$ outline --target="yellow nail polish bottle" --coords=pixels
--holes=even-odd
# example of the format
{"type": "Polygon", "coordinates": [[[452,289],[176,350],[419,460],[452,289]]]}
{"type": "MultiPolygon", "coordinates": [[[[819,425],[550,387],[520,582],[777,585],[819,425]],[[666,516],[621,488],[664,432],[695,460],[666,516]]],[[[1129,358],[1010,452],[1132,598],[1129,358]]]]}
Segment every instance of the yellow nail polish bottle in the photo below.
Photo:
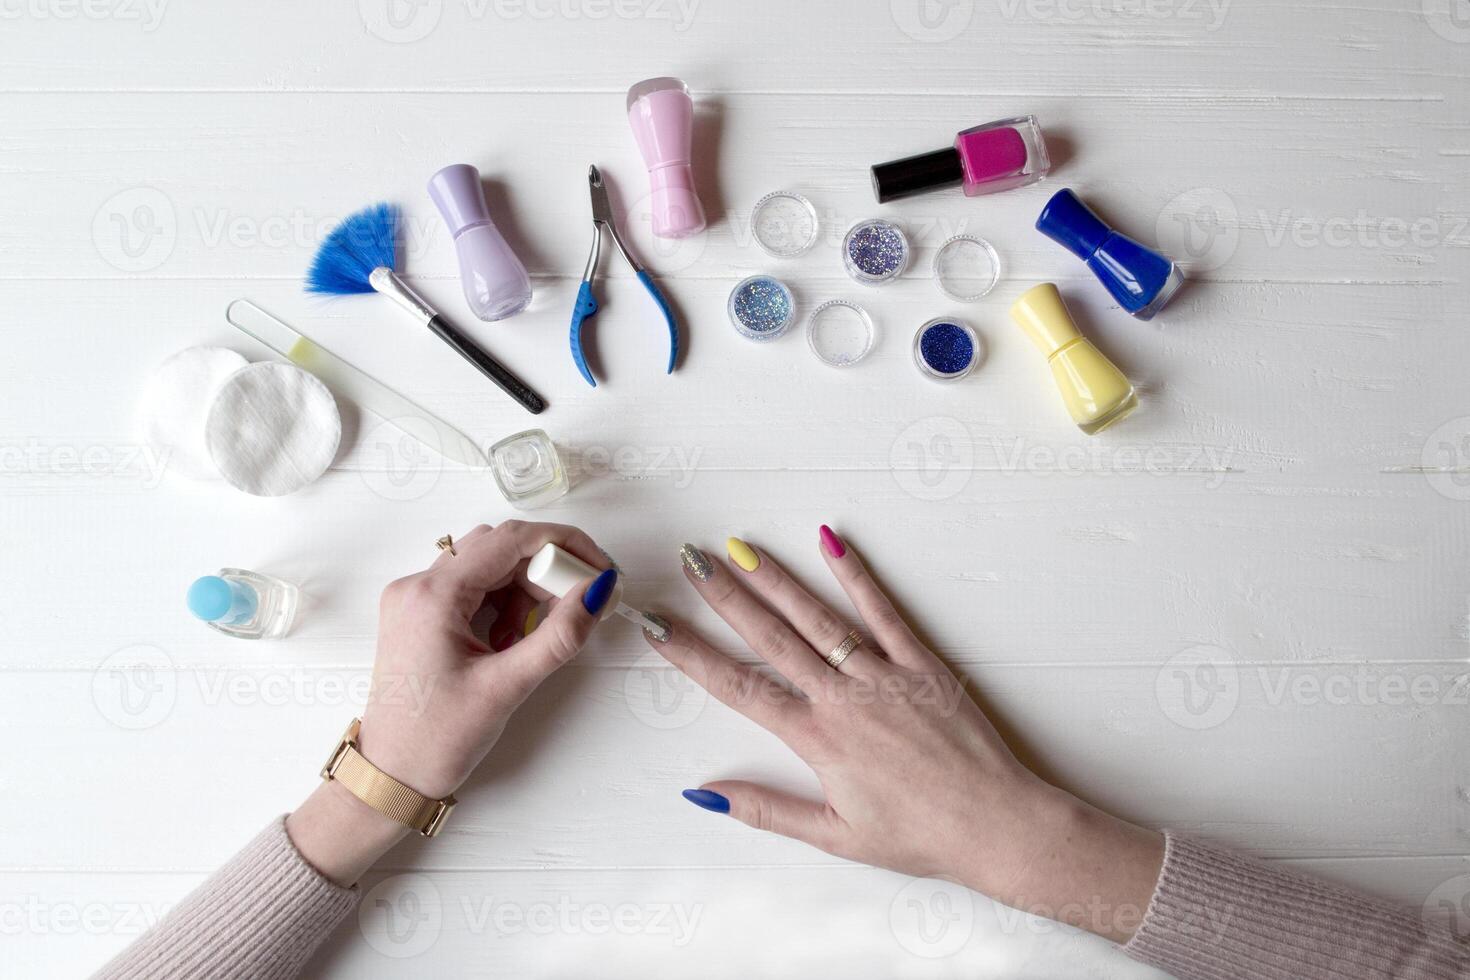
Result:
{"type": "Polygon", "coordinates": [[[1011,315],[1047,358],[1056,385],[1073,419],[1085,434],[1092,435],[1123,419],[1138,406],[1135,391],[1126,376],[1081,334],[1071,317],[1055,284],[1043,283],[1024,293],[1011,308],[1011,315]]]}

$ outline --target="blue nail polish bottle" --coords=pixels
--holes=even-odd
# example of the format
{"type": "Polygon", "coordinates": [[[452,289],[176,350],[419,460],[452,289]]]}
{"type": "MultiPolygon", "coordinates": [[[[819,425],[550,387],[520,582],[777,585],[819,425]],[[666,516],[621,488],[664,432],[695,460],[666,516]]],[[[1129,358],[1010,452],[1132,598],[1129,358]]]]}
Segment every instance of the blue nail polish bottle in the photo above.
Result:
{"type": "Polygon", "coordinates": [[[1054,195],[1044,207],[1036,223],[1037,229],[1082,259],[1125,310],[1138,319],[1149,320],[1166,305],[1184,281],[1184,275],[1170,259],[1111,229],[1069,189],[1063,189],[1054,195]]]}

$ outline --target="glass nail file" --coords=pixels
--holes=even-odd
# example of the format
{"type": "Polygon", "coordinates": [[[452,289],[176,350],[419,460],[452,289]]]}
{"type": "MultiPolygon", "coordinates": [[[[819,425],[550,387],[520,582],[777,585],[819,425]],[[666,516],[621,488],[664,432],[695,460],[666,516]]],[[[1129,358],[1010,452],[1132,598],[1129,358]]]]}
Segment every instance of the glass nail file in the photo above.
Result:
{"type": "Polygon", "coordinates": [[[335,393],[380,416],[417,441],[448,459],[476,468],[489,467],[489,459],[469,437],[448,423],[321,346],[249,300],[236,299],[226,307],[225,319],[240,331],[318,378],[335,393]],[[407,420],[420,421],[432,429],[438,441],[437,445],[402,423],[407,420]]]}

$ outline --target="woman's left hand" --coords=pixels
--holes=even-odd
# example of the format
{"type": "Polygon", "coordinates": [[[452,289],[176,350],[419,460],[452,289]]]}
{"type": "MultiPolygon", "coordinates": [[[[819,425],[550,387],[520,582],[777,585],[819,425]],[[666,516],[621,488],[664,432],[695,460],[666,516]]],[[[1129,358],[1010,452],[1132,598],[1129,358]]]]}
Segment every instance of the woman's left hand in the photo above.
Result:
{"type": "Polygon", "coordinates": [[[647,637],[651,646],[723,702],[774,733],[811,767],[822,785],[823,799],[808,799],[745,781],[721,780],[684,793],[692,803],[850,859],[915,875],[946,877],[1009,904],[1125,942],[1142,917],[1160,868],[1163,845],[1161,835],[1110,816],[1036,776],[1017,760],[956,675],[915,635],[851,549],[824,526],[819,537],[825,560],[867,626],[868,636],[849,648],[849,625],[795,581],[770,555],[732,537],[727,565],[688,544],[681,553],[689,580],[714,610],[785,682],[722,655],[681,623],[664,643],[647,637]]]}

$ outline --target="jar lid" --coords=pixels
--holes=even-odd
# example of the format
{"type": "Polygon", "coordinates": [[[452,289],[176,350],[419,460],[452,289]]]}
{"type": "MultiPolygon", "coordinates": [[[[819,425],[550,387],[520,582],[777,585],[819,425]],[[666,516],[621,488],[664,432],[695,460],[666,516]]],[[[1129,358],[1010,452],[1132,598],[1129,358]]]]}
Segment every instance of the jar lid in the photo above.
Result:
{"type": "Polygon", "coordinates": [[[767,254],[780,258],[795,257],[808,251],[817,240],[819,222],[815,208],[807,198],[792,191],[775,191],[764,196],[755,205],[752,214],[752,234],[756,242],[767,254]]]}
{"type": "Polygon", "coordinates": [[[997,252],[989,242],[976,236],[960,235],[949,239],[936,253],[933,263],[933,275],[941,291],[951,298],[963,302],[973,302],[985,297],[994,287],[1000,278],[1000,262],[997,252]]]}
{"type": "Polygon", "coordinates": [[[868,313],[859,305],[843,300],[831,300],[820,305],[812,313],[808,321],[807,338],[813,353],[824,363],[837,367],[849,366],[863,359],[873,347],[875,334],[874,325],[868,313]]]}

